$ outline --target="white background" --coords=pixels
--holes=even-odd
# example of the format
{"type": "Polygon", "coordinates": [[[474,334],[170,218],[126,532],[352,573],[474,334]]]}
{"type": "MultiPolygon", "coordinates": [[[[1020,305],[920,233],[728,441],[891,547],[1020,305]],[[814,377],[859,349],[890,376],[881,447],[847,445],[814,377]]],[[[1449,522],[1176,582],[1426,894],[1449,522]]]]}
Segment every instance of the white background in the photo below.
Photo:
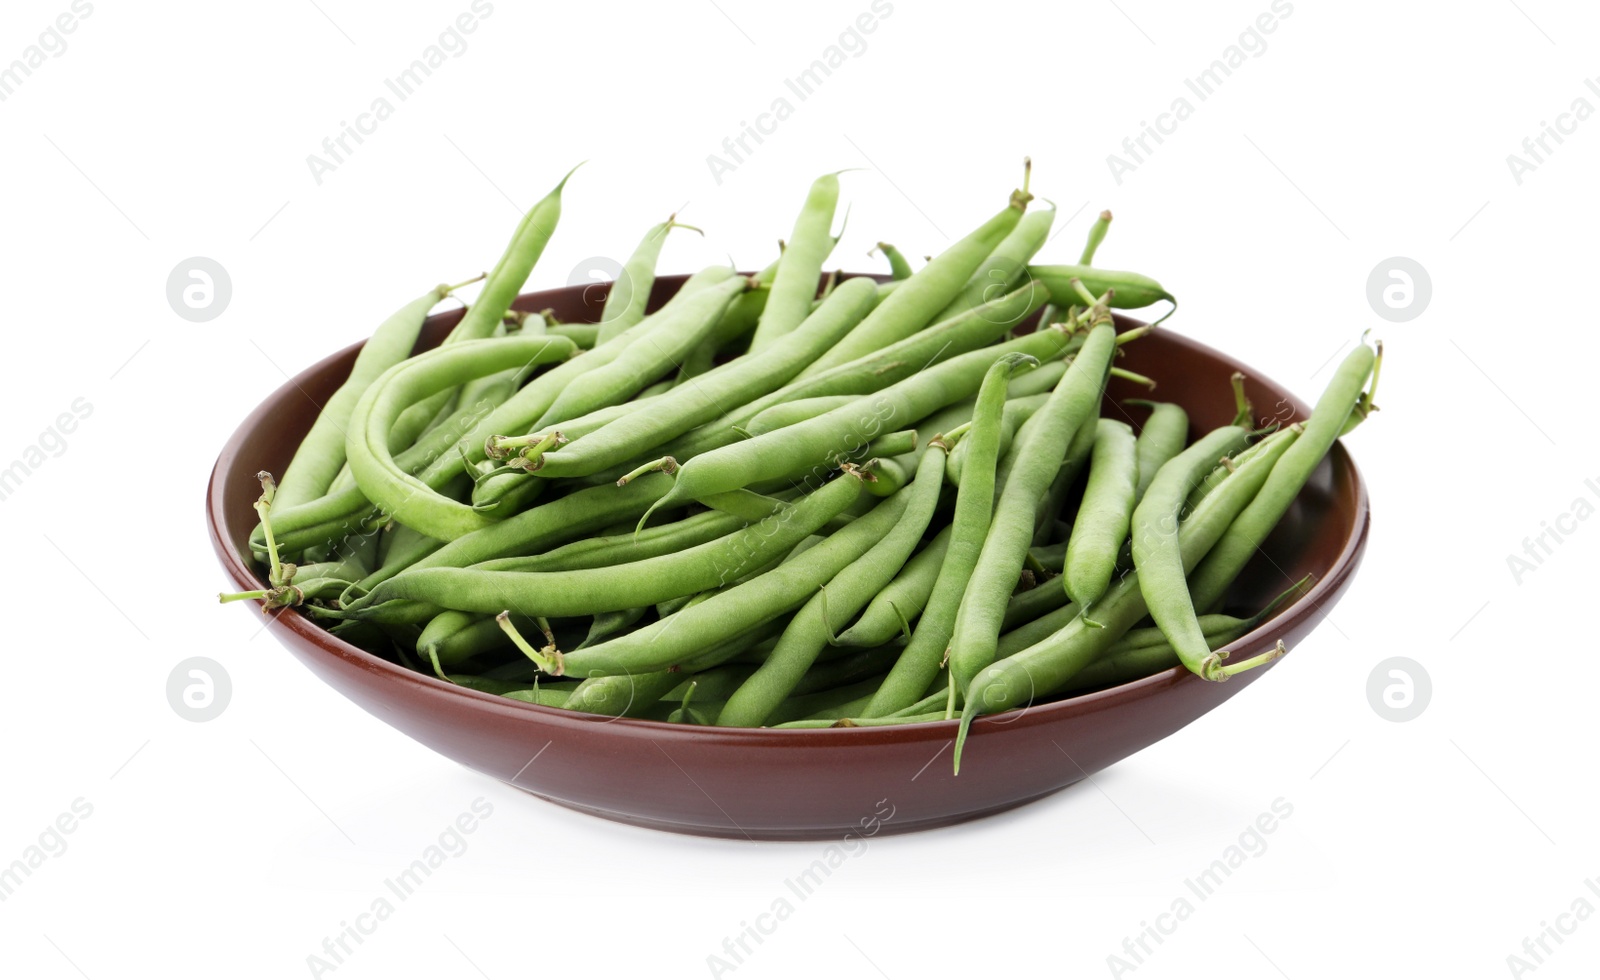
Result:
{"type": "MultiPolygon", "coordinates": [[[[529,288],[564,285],[588,256],[624,257],[646,227],[675,209],[709,234],[672,236],[662,270],[767,263],[815,174],[842,168],[851,224],[832,264],[877,270],[865,253],[880,237],[917,256],[939,250],[998,208],[1032,153],[1036,191],[1060,204],[1063,233],[1043,257],[1071,262],[1096,210],[1117,213],[1100,262],[1155,274],[1184,299],[1170,327],[1232,352],[1311,400],[1333,357],[1371,327],[1388,342],[1380,414],[1347,440],[1371,485],[1375,525],[1366,565],[1331,620],[1243,698],[1087,783],[1009,815],[949,830],[873,841],[729,976],[908,978],[992,969],[1114,976],[1108,961],[1280,796],[1294,811],[1249,862],[1130,975],[1141,977],[1517,976],[1506,957],[1572,906],[1600,865],[1592,828],[1593,610],[1600,521],[1587,521],[1519,584],[1506,559],[1594,490],[1594,190],[1600,121],[1586,121],[1518,185],[1505,158],[1580,97],[1600,62],[1593,6],[1537,0],[1439,4],[1295,1],[1266,44],[1202,104],[1184,86],[1266,11],[1269,1],[922,4],[899,0],[852,58],[719,185],[705,160],[870,7],[866,0],[496,4],[469,41],[319,186],[305,160],[455,20],[469,1],[290,0],[279,5],[96,3],[60,52],[1,103],[0,253],[6,280],[0,466],[21,456],[80,397],[94,412],[0,507],[6,609],[0,865],[17,858],[80,797],[94,811],[0,908],[0,949],[16,977],[290,977],[479,796],[494,807],[469,844],[340,967],[336,976],[708,975],[707,957],[771,903],[824,845],[708,842],[612,825],[533,800],[417,746],[317,683],[240,609],[215,605],[223,580],[205,537],[201,497],[214,455],[242,417],[289,374],[361,336],[408,297],[491,264],[519,215],[580,159],[562,225],[529,288]],[[164,298],[168,273],[191,255],[216,259],[232,274],[232,305],[208,324],[180,320],[164,298]],[[215,722],[183,721],[164,696],[172,666],[196,654],[216,658],[233,678],[233,702],[215,722]],[[1414,722],[1385,721],[1367,701],[1368,674],[1390,656],[1411,656],[1432,676],[1433,702],[1414,722]],[[1381,321],[1365,297],[1369,272],[1398,254],[1431,272],[1432,305],[1406,324],[1381,321]],[[1119,185],[1105,157],[1185,94],[1195,113],[1119,185]]],[[[68,0],[9,0],[0,11],[0,66],[23,53],[68,0]]],[[[1576,929],[1537,970],[1538,978],[1594,976],[1600,921],[1567,919],[1576,929]]]]}

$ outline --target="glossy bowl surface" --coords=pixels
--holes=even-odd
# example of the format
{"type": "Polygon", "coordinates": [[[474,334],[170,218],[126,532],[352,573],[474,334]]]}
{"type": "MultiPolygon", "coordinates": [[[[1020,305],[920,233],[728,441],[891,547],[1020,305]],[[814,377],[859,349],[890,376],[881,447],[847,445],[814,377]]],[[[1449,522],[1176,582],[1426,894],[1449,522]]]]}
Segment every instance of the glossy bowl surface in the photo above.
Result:
{"type": "MultiPolygon", "coordinates": [[[[814,839],[927,829],[996,813],[1058,791],[1168,736],[1266,676],[1270,665],[1219,685],[1177,668],[1125,685],[980,719],[975,723],[959,777],[950,772],[954,721],[895,727],[810,730],[718,729],[585,715],[470,691],[404,668],[339,640],[294,610],[269,615],[268,629],[303,665],[366,711],[454,761],[564,806],[627,823],[684,833],[748,839],[814,839]]],[[[1353,462],[1340,444],[1331,453],[1234,588],[1230,605],[1255,610],[1306,573],[1316,576],[1312,590],[1235,645],[1236,650],[1265,650],[1281,639],[1293,650],[1346,590],[1364,551],[1370,523],[1367,494],[1353,462]]],[[[219,561],[240,589],[263,588],[246,550],[261,469],[280,473],[321,405],[347,375],[359,345],[328,356],[276,390],[240,425],[217,459],[208,489],[206,518],[219,561]]],[[[1258,413],[1290,421],[1309,414],[1304,402],[1234,359],[1165,328],[1128,346],[1121,365],[1160,380],[1159,396],[1189,409],[1194,432],[1228,423],[1232,413],[1228,376],[1242,370],[1258,413]]],[[[517,309],[552,309],[562,321],[596,320],[606,287],[589,285],[523,295],[517,309]]],[[[420,345],[432,347],[459,318],[459,311],[431,318],[420,345]]],[[[658,304],[682,284],[683,276],[659,279],[652,302],[658,304]]],[[[1143,394],[1114,379],[1107,401],[1143,394]]]]}

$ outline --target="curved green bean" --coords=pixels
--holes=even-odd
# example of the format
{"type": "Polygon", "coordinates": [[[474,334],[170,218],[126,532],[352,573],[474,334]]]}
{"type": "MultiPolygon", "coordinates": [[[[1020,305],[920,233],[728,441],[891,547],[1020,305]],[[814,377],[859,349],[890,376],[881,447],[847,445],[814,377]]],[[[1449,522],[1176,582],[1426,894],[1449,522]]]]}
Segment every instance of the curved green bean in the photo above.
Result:
{"type": "Polygon", "coordinates": [[[683,227],[696,231],[693,227],[679,224],[674,213],[665,221],[650,228],[622,268],[621,273],[611,285],[600,315],[593,341],[585,346],[591,347],[609,340],[628,330],[643,320],[655,279],[655,272],[661,250],[672,228],[683,227]]]}
{"type": "Polygon", "coordinates": [[[810,315],[813,302],[817,297],[821,269],[835,245],[831,230],[840,191],[838,174],[828,174],[814,180],[783,253],[763,311],[750,344],[750,354],[759,353],[796,328],[810,315]]]}
{"type": "Polygon", "coordinates": [[[853,647],[875,647],[891,642],[896,636],[912,634],[910,623],[916,620],[926,607],[933,590],[952,536],[952,526],[946,526],[907,562],[891,582],[873,598],[854,625],[837,635],[833,641],[835,645],[853,647]]]}

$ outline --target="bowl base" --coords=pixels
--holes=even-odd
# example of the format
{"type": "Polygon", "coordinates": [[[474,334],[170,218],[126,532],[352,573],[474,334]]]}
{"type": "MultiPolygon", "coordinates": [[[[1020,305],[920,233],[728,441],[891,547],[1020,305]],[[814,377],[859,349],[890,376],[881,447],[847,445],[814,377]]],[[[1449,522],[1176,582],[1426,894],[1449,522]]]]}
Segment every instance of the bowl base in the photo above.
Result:
{"type": "MultiPolygon", "coordinates": [[[[672,822],[555,798],[506,781],[505,785],[564,808],[615,822],[652,830],[691,836],[762,842],[798,842],[840,840],[849,832],[861,833],[858,825],[843,825],[836,827],[794,827],[734,828],[718,825],[672,822]]],[[[1000,814],[1041,800],[1077,784],[1076,780],[1036,795],[991,807],[916,821],[889,821],[882,823],[876,837],[906,834],[937,829],[1000,814]]]]}

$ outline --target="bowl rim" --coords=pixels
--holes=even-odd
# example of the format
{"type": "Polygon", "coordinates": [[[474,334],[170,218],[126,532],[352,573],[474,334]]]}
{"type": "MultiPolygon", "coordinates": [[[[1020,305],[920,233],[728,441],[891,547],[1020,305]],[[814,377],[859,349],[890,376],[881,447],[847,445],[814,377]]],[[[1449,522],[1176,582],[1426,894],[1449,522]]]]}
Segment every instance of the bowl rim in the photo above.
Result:
{"type": "MultiPolygon", "coordinates": [[[[305,639],[321,653],[397,682],[416,685],[438,697],[456,697],[490,710],[520,712],[530,719],[565,725],[619,725],[650,737],[719,737],[757,741],[805,739],[868,744],[953,739],[959,719],[893,725],[808,729],[691,726],[663,721],[594,715],[520,701],[466,688],[372,654],[339,638],[291,606],[270,611],[251,603],[270,629],[286,629],[305,639]]],[[[1291,630],[1325,603],[1336,599],[1359,564],[1370,530],[1370,505],[1367,486],[1342,440],[1334,444],[1327,461],[1348,472],[1354,494],[1353,518],[1338,553],[1327,573],[1313,582],[1312,587],[1232,644],[1246,648],[1262,644],[1266,635],[1291,630]]],[[[231,434],[218,456],[207,481],[206,516],[209,535],[222,567],[242,591],[267,587],[230,542],[231,523],[222,504],[221,475],[232,465],[253,433],[269,421],[268,407],[289,389],[298,389],[302,377],[328,369],[363,346],[363,340],[333,352],[287,380],[259,403],[231,434]]],[[[1146,697],[1175,684],[1211,684],[1180,666],[1115,686],[977,718],[973,733],[1024,723],[1027,728],[1070,714],[1092,713],[1146,697]]],[[[1251,378],[1285,392],[1289,390],[1230,355],[1175,331],[1160,331],[1163,341],[1225,361],[1251,378]]],[[[549,305],[543,297],[575,288],[565,287],[520,295],[516,307],[549,305]]],[[[1308,416],[1311,408],[1292,392],[1285,401],[1297,419],[1308,416]]],[[[430,315],[424,333],[440,320],[460,318],[460,309],[430,315]]],[[[1276,664],[1276,660],[1234,681],[1246,684],[1276,664]]],[[[1143,321],[1117,314],[1119,330],[1141,325],[1143,321]]],[[[684,278],[662,275],[662,282],[684,278]]]]}

